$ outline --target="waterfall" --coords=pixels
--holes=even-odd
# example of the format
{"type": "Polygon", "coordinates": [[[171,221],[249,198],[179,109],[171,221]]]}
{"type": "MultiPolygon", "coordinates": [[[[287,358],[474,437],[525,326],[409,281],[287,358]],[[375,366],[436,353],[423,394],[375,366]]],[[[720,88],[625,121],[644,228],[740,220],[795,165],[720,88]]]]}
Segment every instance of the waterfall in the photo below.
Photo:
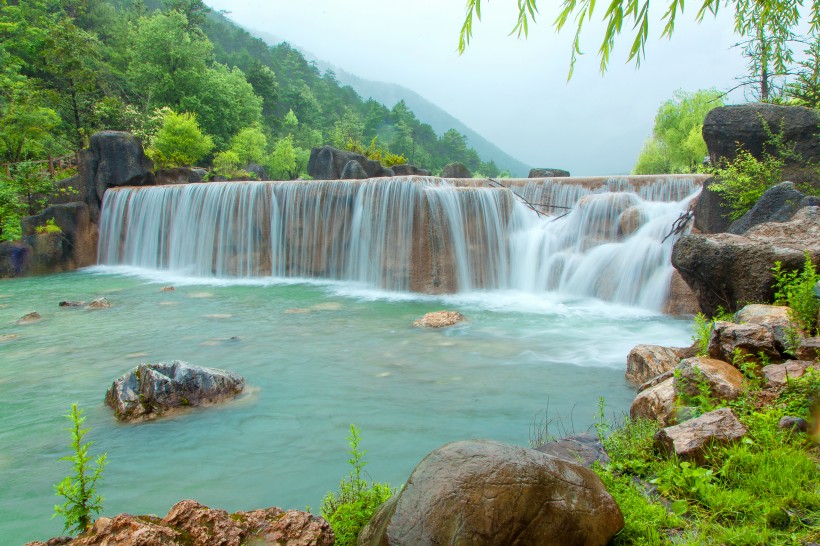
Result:
{"type": "Polygon", "coordinates": [[[452,181],[423,177],[398,177],[360,181],[237,182],[112,189],[105,193],[100,224],[99,263],[107,265],[128,265],[194,277],[241,278],[284,277],[349,281],[394,291],[442,293],[505,289],[536,293],[554,291],[660,310],[665,300],[671,275],[670,255],[674,237],[661,241],[698,190],[700,182],[692,177],[512,180],[506,188],[488,188],[485,181],[452,181]],[[547,214],[539,215],[524,203],[533,203],[547,214]]]}

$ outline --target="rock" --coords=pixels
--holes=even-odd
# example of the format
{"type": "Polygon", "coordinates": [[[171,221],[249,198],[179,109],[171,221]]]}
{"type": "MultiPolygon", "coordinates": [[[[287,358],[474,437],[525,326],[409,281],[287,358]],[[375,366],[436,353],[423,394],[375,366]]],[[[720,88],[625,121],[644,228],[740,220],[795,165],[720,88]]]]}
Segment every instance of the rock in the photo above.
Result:
{"type": "Polygon", "coordinates": [[[753,226],[743,236],[724,233],[712,235],[688,235],[681,238],[673,246],[672,263],[695,293],[703,313],[713,316],[719,304],[729,310],[735,310],[749,302],[772,301],[774,294],[772,287],[774,280],[771,269],[775,261],[781,261],[784,269],[801,269],[807,250],[815,263],[820,263],[820,207],[803,207],[787,223],[774,222],[753,226]]]}
{"type": "Polygon", "coordinates": [[[413,326],[431,328],[438,328],[451,326],[467,320],[461,313],[449,311],[437,311],[428,313],[418,320],[414,321],[413,326]]]}
{"type": "Polygon", "coordinates": [[[25,275],[29,271],[29,267],[33,250],[31,246],[23,241],[2,241],[0,244],[0,278],[11,278],[25,275]]]}
{"type": "Polygon", "coordinates": [[[124,421],[155,418],[175,410],[216,404],[233,398],[244,390],[244,379],[233,373],[217,369],[194,366],[182,361],[175,361],[152,364],[142,364],[116,380],[106,394],[105,403],[113,409],[117,418],[124,421]]]}
{"type": "Polygon", "coordinates": [[[644,419],[657,421],[664,426],[672,422],[675,418],[676,402],[677,395],[674,386],[674,377],[670,376],[669,378],[655,385],[640,392],[634,400],[630,408],[630,417],[633,419],[644,419]]]}
{"type": "Polygon", "coordinates": [[[111,303],[104,297],[100,297],[93,300],[88,304],[88,309],[106,309],[111,307],[111,303]]]}
{"type": "Polygon", "coordinates": [[[398,164],[391,167],[391,168],[396,176],[430,176],[430,171],[428,170],[419,168],[413,165],[407,164],[398,164]]]}
{"type": "Polygon", "coordinates": [[[445,165],[442,170],[441,177],[444,178],[457,178],[461,179],[466,178],[472,178],[472,173],[466,166],[461,163],[456,162],[445,165]]]}
{"type": "Polygon", "coordinates": [[[87,305],[88,304],[84,301],[60,301],[58,305],[60,306],[58,307],[83,307],[87,305]]]}
{"type": "Polygon", "coordinates": [[[270,179],[266,170],[264,166],[254,163],[250,163],[245,167],[245,171],[252,175],[256,180],[264,181],[270,179]]]}
{"type": "Polygon", "coordinates": [[[87,204],[80,202],[72,202],[65,204],[51,205],[38,215],[24,217],[21,221],[23,237],[27,239],[37,235],[37,228],[45,225],[51,219],[61,231],[59,241],[59,250],[54,257],[43,259],[37,256],[36,250],[33,260],[39,264],[32,264],[30,271],[35,274],[67,271],[96,264],[97,260],[98,230],[97,225],[91,222],[89,208],[87,204]]]}
{"type": "Polygon", "coordinates": [[[432,452],[416,467],[400,492],[380,508],[359,535],[358,545],[468,544],[472,545],[537,544],[542,546],[605,545],[623,526],[623,515],[595,473],[587,468],[532,450],[485,440],[473,440],[450,443],[432,452]]]}
{"type": "Polygon", "coordinates": [[[776,346],[774,335],[771,329],[759,324],[739,324],[723,321],[717,321],[713,325],[709,341],[708,350],[709,356],[715,359],[732,362],[737,349],[750,361],[761,362],[761,355],[772,359],[780,359],[780,354],[776,346]]]}
{"type": "Polygon", "coordinates": [[[805,419],[797,417],[785,416],[778,421],[778,428],[795,432],[807,433],[809,429],[809,424],[805,419]]]}
{"type": "Polygon", "coordinates": [[[761,325],[771,330],[775,340],[777,350],[782,353],[786,351],[789,345],[789,331],[796,328],[789,317],[789,308],[785,306],[780,306],[756,304],[751,304],[746,306],[736,313],[733,318],[734,322],[742,324],[744,323],[761,325]]]}
{"type": "Polygon", "coordinates": [[[173,506],[164,519],[153,516],[136,516],[121,514],[111,519],[102,517],[93,524],[90,530],[76,538],[61,542],[52,541],[30,543],[26,546],[50,546],[55,543],[70,546],[236,546],[244,545],[265,546],[333,546],[334,538],[330,525],[322,518],[308,513],[292,510],[286,512],[277,507],[231,514],[223,510],[213,509],[191,500],[183,500],[173,506]]]}
{"type": "Polygon", "coordinates": [[[765,382],[764,385],[767,389],[779,389],[786,386],[787,382],[787,375],[789,379],[796,379],[803,376],[810,367],[816,367],[815,363],[810,361],[796,360],[789,360],[781,364],[773,364],[763,367],[762,374],[765,382]]]}
{"type": "Polygon", "coordinates": [[[811,361],[820,360],[820,337],[812,337],[803,339],[796,352],[797,359],[811,361]]]}
{"type": "Polygon", "coordinates": [[[78,199],[88,204],[91,222],[98,223],[100,207],[104,193],[109,187],[151,185],[155,183],[152,161],[145,156],[140,139],[128,133],[116,131],[102,131],[91,136],[89,148],[81,151],[78,174],[71,183],[79,192],[78,199]]]}
{"type": "Polygon", "coordinates": [[[715,182],[715,178],[708,178],[703,184],[701,193],[694,208],[694,218],[693,227],[702,233],[707,234],[721,233],[727,231],[731,223],[729,216],[730,208],[722,195],[710,189],[711,184],[715,182]]]}
{"type": "Polygon", "coordinates": [[[655,445],[657,449],[682,460],[690,460],[700,464],[705,464],[704,455],[705,449],[713,445],[727,445],[739,440],[749,432],[729,408],[720,408],[674,426],[661,429],[655,434],[655,445]]]}
{"type": "Polygon", "coordinates": [[[739,144],[759,160],[769,139],[764,126],[764,120],[772,132],[783,131],[785,144],[793,149],[801,160],[787,159],[783,171],[783,179],[798,182],[816,181],[816,175],[808,164],[820,161],[820,143],[817,138],[817,128],[820,123],[820,113],[813,109],[797,106],[784,106],[760,103],[751,103],[742,105],[721,107],[711,110],[705,118],[702,131],[712,164],[716,165],[721,163],[723,159],[734,159],[739,144]]]}
{"type": "Polygon", "coordinates": [[[625,378],[634,384],[640,385],[655,377],[675,368],[683,357],[693,356],[689,348],[673,348],[654,345],[637,345],[628,354],[625,378]]]}
{"type": "Polygon", "coordinates": [[[786,222],[793,216],[800,207],[801,202],[805,195],[796,189],[792,182],[783,182],[766,190],[753,207],[740,218],[732,223],[727,231],[734,234],[743,234],[755,225],[770,222],[786,222]]]}
{"type": "Polygon", "coordinates": [[[157,169],[154,174],[154,181],[156,185],[170,185],[196,183],[202,182],[207,174],[206,170],[198,168],[186,167],[169,168],[157,169]]]}
{"type": "Polygon", "coordinates": [[[358,161],[354,160],[350,160],[345,164],[340,177],[342,179],[364,179],[368,178],[366,173],[362,165],[358,161]]]}
{"type": "Polygon", "coordinates": [[[650,379],[644,383],[639,386],[637,391],[638,393],[642,392],[659,384],[665,381],[670,378],[674,377],[674,370],[669,370],[650,379]]]}
{"type": "Polygon", "coordinates": [[[570,177],[570,172],[562,169],[552,168],[533,168],[529,171],[528,178],[547,178],[570,177]]]}
{"type": "Polygon", "coordinates": [[[15,322],[19,325],[26,325],[33,324],[39,322],[42,318],[38,312],[34,311],[25,315],[15,322]]]}
{"type": "Polygon", "coordinates": [[[25,238],[25,242],[31,247],[32,251],[25,274],[46,274],[63,271],[63,260],[65,244],[63,234],[61,233],[51,232],[53,233],[36,233],[25,238]]]}
{"type": "Polygon", "coordinates": [[[633,206],[626,209],[620,216],[618,231],[618,235],[621,237],[627,237],[631,235],[641,227],[646,221],[646,216],[642,207],[633,206]]]}
{"type": "Polygon", "coordinates": [[[394,172],[390,169],[383,166],[378,161],[367,159],[363,155],[336,149],[330,146],[325,146],[317,148],[312,148],[308,164],[308,175],[317,180],[335,180],[340,179],[345,166],[349,161],[353,160],[359,163],[367,174],[366,178],[393,176],[394,172]]]}
{"type": "Polygon", "coordinates": [[[165,286],[160,289],[161,292],[166,292],[175,291],[175,287],[171,286],[165,286]]]}
{"type": "Polygon", "coordinates": [[[591,468],[596,461],[602,464],[608,464],[610,459],[602,444],[596,435],[589,433],[585,433],[579,435],[567,436],[563,438],[549,442],[534,449],[538,451],[575,464],[579,464],[587,468],[591,468]]]}
{"type": "Polygon", "coordinates": [[[673,272],[670,284],[669,296],[663,310],[664,314],[676,316],[695,315],[701,311],[698,300],[694,292],[685,281],[677,270],[673,270],[673,272]]]}
{"type": "Polygon", "coordinates": [[[675,390],[680,397],[692,399],[700,394],[700,384],[708,385],[710,399],[729,400],[735,400],[742,394],[744,377],[741,372],[728,363],[718,360],[702,357],[694,357],[683,360],[678,366],[674,384],[675,390]]]}

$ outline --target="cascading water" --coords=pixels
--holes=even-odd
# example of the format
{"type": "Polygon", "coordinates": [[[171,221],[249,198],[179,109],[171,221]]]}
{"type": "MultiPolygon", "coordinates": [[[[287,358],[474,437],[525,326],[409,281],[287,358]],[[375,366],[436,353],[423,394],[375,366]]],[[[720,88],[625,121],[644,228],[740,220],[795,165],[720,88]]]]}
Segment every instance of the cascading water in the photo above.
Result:
{"type": "Polygon", "coordinates": [[[672,270],[669,259],[674,238],[661,242],[699,187],[695,179],[675,177],[653,180],[617,178],[594,181],[513,181],[512,189],[479,187],[475,181],[458,186],[438,179],[416,177],[354,181],[216,183],[109,190],[106,194],[101,220],[99,263],[165,270],[193,277],[287,277],[332,279],[357,282],[388,290],[439,293],[505,289],[536,293],[559,292],[659,310],[665,300],[672,270]],[[525,201],[550,214],[536,214],[525,201]]]}

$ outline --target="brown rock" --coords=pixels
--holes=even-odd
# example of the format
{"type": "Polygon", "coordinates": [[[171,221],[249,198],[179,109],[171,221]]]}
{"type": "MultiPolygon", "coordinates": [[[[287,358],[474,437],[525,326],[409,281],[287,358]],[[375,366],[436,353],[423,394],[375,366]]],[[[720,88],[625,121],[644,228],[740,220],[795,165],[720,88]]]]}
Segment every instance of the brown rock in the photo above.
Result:
{"type": "Polygon", "coordinates": [[[700,394],[700,384],[708,385],[711,399],[733,400],[739,397],[743,389],[743,374],[727,362],[703,357],[694,357],[682,361],[677,368],[677,375],[674,379],[675,390],[680,396],[692,398],[700,394]]]}
{"type": "Polygon", "coordinates": [[[160,289],[160,291],[165,292],[174,291],[176,287],[172,286],[165,286],[160,289]]]}
{"type": "Polygon", "coordinates": [[[701,309],[696,295],[686,282],[678,271],[674,269],[670,284],[670,290],[668,300],[663,309],[664,314],[677,316],[688,315],[696,315],[701,309]]]}
{"type": "Polygon", "coordinates": [[[413,326],[419,327],[436,328],[446,327],[454,325],[458,323],[466,321],[466,319],[461,313],[449,311],[437,311],[428,313],[418,320],[414,321],[413,326]]]}
{"type": "Polygon", "coordinates": [[[42,318],[40,314],[36,311],[27,314],[20,318],[16,323],[19,325],[26,325],[33,324],[39,322],[42,318]]]}
{"type": "Polygon", "coordinates": [[[662,429],[655,434],[655,447],[660,450],[684,460],[691,460],[701,464],[705,463],[704,452],[707,447],[716,444],[729,444],[739,440],[748,433],[747,429],[737,418],[730,408],[720,408],[680,424],[662,429]]]}
{"type": "Polygon", "coordinates": [[[761,325],[770,329],[774,337],[778,351],[783,352],[788,348],[790,331],[793,331],[796,327],[792,322],[789,316],[789,308],[785,306],[780,306],[756,304],[751,304],[744,307],[735,314],[733,321],[740,324],[744,323],[761,325]]]}
{"type": "Polygon", "coordinates": [[[111,303],[104,297],[100,297],[93,300],[88,304],[87,309],[106,309],[111,307],[111,303]]]}
{"type": "Polygon", "coordinates": [[[669,370],[661,374],[650,379],[644,383],[639,386],[637,391],[638,393],[642,392],[659,384],[673,377],[674,377],[674,370],[669,370]]]}
{"type": "Polygon", "coordinates": [[[634,384],[642,384],[655,377],[675,368],[680,361],[689,350],[685,348],[673,348],[654,345],[637,345],[630,352],[627,358],[627,367],[625,375],[626,379],[634,384]]]}
{"type": "Polygon", "coordinates": [[[646,419],[658,421],[663,425],[669,424],[674,417],[676,406],[676,393],[674,387],[674,377],[670,378],[656,385],[641,392],[637,395],[630,408],[630,417],[633,419],[646,419]]]}
{"type": "Polygon", "coordinates": [[[472,545],[535,544],[543,546],[604,545],[623,527],[623,515],[594,471],[533,450],[484,440],[473,440],[448,444],[432,452],[416,467],[400,493],[381,507],[359,536],[358,545],[468,544],[472,545]]]}
{"type": "Polygon", "coordinates": [[[804,338],[798,347],[796,356],[800,360],[808,360],[812,361],[816,360],[820,360],[820,337],[804,338]]]}
{"type": "Polygon", "coordinates": [[[713,326],[709,341],[708,352],[710,357],[732,363],[735,349],[739,350],[750,361],[760,361],[760,353],[771,359],[780,359],[780,354],[776,347],[776,342],[771,329],[758,324],[736,324],[724,321],[716,321],[713,326]]]}
{"type": "Polygon", "coordinates": [[[70,546],[184,546],[186,543],[183,536],[178,532],[162,525],[157,519],[144,516],[134,516],[127,514],[121,514],[111,519],[107,518],[99,518],[93,525],[91,529],[68,544],[70,546]]]}
{"type": "Polygon", "coordinates": [[[762,370],[766,388],[771,389],[778,389],[787,385],[787,375],[789,379],[796,379],[803,376],[810,367],[816,367],[817,363],[810,361],[790,360],[780,364],[774,364],[765,366],[762,370]]]}
{"type": "Polygon", "coordinates": [[[189,537],[195,544],[218,544],[222,546],[240,546],[247,532],[225,510],[212,509],[192,500],[183,500],[174,505],[163,520],[162,524],[182,532],[189,537]]]}
{"type": "Polygon", "coordinates": [[[644,212],[642,208],[638,206],[628,207],[621,215],[618,232],[618,236],[626,237],[632,234],[640,228],[644,224],[646,220],[644,212]]]}
{"type": "MultiPolygon", "coordinates": [[[[258,531],[253,531],[252,536],[259,540],[263,540],[259,546],[333,546],[335,539],[331,527],[323,518],[305,512],[290,510],[283,514],[275,517],[266,516],[267,525],[258,531]]],[[[239,512],[240,515],[245,515],[250,518],[256,513],[239,512]]],[[[254,541],[248,544],[256,544],[254,541]]]]}

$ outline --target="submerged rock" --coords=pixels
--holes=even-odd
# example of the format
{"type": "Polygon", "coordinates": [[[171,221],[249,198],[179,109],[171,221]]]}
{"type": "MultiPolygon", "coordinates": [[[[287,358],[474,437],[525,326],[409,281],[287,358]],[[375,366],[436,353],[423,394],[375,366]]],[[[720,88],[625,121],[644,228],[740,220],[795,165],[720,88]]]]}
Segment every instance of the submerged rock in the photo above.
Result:
{"type": "Polygon", "coordinates": [[[485,440],[473,440],[450,443],[432,452],[416,467],[400,492],[381,507],[359,535],[358,545],[384,545],[465,544],[473,545],[536,544],[543,546],[604,545],[625,525],[621,511],[596,474],[587,468],[533,450],[485,440]]]}
{"type": "Polygon", "coordinates": [[[277,507],[230,514],[223,510],[210,508],[192,500],[183,500],[173,506],[163,520],[155,516],[135,516],[128,514],[121,514],[111,518],[102,517],[95,521],[90,529],[76,538],[60,537],[61,542],[31,542],[25,546],[51,546],[56,543],[71,546],[238,546],[246,544],[260,546],[332,546],[335,541],[331,527],[323,518],[304,512],[293,510],[285,511],[277,507]]]}
{"type": "Polygon", "coordinates": [[[720,408],[680,424],[662,429],[655,434],[655,446],[659,450],[675,456],[682,460],[691,460],[700,464],[704,463],[704,453],[707,448],[713,445],[725,445],[738,441],[748,433],[748,429],[738,420],[730,408],[720,408]]]}
{"type": "Polygon", "coordinates": [[[25,315],[15,322],[19,325],[27,325],[36,323],[43,319],[38,312],[34,311],[25,315]]]}
{"type": "Polygon", "coordinates": [[[231,399],[242,392],[244,388],[244,379],[238,375],[224,370],[194,366],[177,360],[152,364],[142,364],[116,380],[106,394],[105,403],[113,409],[117,418],[124,421],[155,418],[176,410],[185,408],[211,405],[231,399]]]}
{"type": "Polygon", "coordinates": [[[461,322],[465,322],[466,318],[460,312],[444,311],[438,311],[434,312],[428,313],[421,318],[413,322],[413,326],[431,328],[438,328],[451,326],[461,322]]]}
{"type": "Polygon", "coordinates": [[[83,307],[87,305],[87,302],[83,301],[77,301],[68,300],[64,301],[60,301],[58,305],[60,306],[58,307],[83,307]]]}
{"type": "Polygon", "coordinates": [[[111,303],[104,297],[100,297],[95,299],[88,304],[88,309],[105,309],[111,307],[111,303]]]}

